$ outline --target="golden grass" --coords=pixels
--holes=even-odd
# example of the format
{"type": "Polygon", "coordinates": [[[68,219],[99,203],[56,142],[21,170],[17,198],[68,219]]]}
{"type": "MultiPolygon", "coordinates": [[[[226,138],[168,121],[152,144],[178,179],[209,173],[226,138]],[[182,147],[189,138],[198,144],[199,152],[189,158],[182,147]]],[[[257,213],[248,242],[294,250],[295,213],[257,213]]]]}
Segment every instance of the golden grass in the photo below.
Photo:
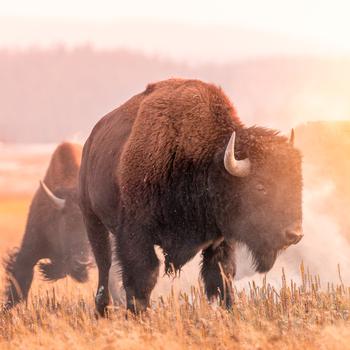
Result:
{"type": "MultiPolygon", "coordinates": [[[[168,349],[295,349],[350,349],[350,324],[349,320],[350,300],[350,288],[343,285],[324,285],[321,290],[319,280],[304,271],[301,265],[302,284],[298,286],[282,275],[281,288],[276,289],[266,282],[259,286],[252,282],[248,288],[240,291],[234,290],[234,305],[232,311],[228,312],[213,304],[208,304],[201,288],[194,288],[187,294],[176,291],[176,283],[170,294],[153,301],[152,309],[140,316],[126,315],[124,307],[110,307],[108,319],[97,319],[94,312],[93,297],[96,278],[93,273],[90,283],[80,285],[67,278],[53,284],[42,282],[36,277],[28,302],[18,306],[9,313],[0,314],[0,349],[68,349],[168,349]]],[[[29,198],[18,198],[0,199],[0,222],[2,246],[0,252],[5,253],[5,246],[9,247],[18,243],[22,235],[29,198]]]]}

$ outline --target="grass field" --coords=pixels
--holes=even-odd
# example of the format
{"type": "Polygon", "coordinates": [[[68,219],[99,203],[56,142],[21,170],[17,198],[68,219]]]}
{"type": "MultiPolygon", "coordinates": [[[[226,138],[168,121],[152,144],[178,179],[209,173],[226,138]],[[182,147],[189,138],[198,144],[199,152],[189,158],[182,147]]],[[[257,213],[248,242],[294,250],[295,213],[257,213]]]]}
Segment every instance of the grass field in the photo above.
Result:
{"type": "MultiPolygon", "coordinates": [[[[301,266],[302,283],[298,286],[281,275],[282,287],[277,289],[266,283],[258,286],[252,282],[246,290],[234,291],[234,305],[230,313],[213,304],[208,304],[200,288],[193,288],[186,294],[182,293],[175,280],[171,292],[161,297],[154,298],[152,309],[138,317],[127,315],[123,307],[110,307],[108,319],[97,319],[94,312],[93,297],[96,279],[94,273],[89,283],[80,285],[68,278],[52,284],[44,282],[37,276],[27,303],[19,306],[9,313],[0,315],[0,349],[68,349],[180,349],[184,348],[197,349],[288,349],[296,348],[317,349],[343,349],[350,348],[350,288],[340,283],[336,285],[322,283],[322,290],[319,279],[308,274],[301,266]]],[[[7,249],[19,243],[23,231],[30,198],[27,196],[5,197],[0,198],[0,255],[5,254],[7,249]]]]}

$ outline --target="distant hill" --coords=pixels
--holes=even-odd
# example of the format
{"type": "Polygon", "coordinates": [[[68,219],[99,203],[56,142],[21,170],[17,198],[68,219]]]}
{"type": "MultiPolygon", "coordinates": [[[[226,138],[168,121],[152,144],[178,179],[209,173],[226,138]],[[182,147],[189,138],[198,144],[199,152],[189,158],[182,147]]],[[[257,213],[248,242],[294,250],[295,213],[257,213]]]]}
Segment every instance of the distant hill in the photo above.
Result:
{"type": "Polygon", "coordinates": [[[166,19],[118,18],[107,20],[80,20],[76,18],[56,18],[34,17],[30,18],[18,17],[4,17],[0,16],[1,27],[0,36],[0,48],[7,47],[25,48],[33,46],[49,48],[58,43],[64,43],[69,47],[76,47],[88,43],[100,49],[126,48],[131,50],[136,49],[149,54],[154,54],[195,64],[207,62],[221,63],[240,60],[255,57],[269,57],[274,55],[321,54],[336,54],[340,52],[344,52],[331,43],[322,43],[303,36],[291,37],[287,34],[240,27],[238,23],[220,24],[179,21],[166,19]]]}
{"type": "Polygon", "coordinates": [[[172,77],[188,77],[201,79],[221,85],[235,104],[242,120],[248,124],[260,124],[285,130],[305,120],[337,118],[350,118],[350,60],[324,60],[313,58],[269,58],[230,64],[191,66],[126,50],[97,51],[88,46],[70,50],[60,47],[50,50],[35,49],[19,51],[0,50],[0,94],[1,98],[0,123],[0,137],[8,141],[21,142],[56,142],[78,135],[79,140],[84,140],[97,120],[136,93],[142,91],[149,82],[172,77]]]}

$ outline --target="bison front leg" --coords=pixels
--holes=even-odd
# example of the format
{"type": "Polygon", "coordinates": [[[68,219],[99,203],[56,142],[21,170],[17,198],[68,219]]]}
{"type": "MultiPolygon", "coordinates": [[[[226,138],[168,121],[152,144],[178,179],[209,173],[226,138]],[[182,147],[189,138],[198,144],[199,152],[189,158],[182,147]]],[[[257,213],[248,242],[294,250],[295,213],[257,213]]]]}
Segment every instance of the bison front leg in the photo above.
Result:
{"type": "Polygon", "coordinates": [[[234,277],[236,271],[235,258],[235,248],[234,243],[229,243],[224,241],[216,247],[212,245],[203,251],[202,256],[202,264],[201,273],[204,283],[207,296],[210,301],[212,298],[219,296],[221,300],[228,309],[232,307],[231,290],[230,280],[234,277]]]}
{"type": "Polygon", "coordinates": [[[149,235],[140,233],[129,233],[126,238],[122,239],[118,242],[118,255],[122,269],[123,285],[126,293],[127,309],[135,313],[141,312],[147,309],[150,305],[150,295],[157,281],[159,270],[159,261],[156,255],[153,243],[149,240],[149,235]]]}
{"type": "Polygon", "coordinates": [[[106,309],[110,302],[109,289],[109,272],[111,265],[111,249],[109,235],[108,231],[100,220],[92,213],[85,217],[84,218],[88,236],[95,259],[98,270],[98,286],[95,301],[97,311],[101,316],[105,316],[106,312],[106,309]]]}

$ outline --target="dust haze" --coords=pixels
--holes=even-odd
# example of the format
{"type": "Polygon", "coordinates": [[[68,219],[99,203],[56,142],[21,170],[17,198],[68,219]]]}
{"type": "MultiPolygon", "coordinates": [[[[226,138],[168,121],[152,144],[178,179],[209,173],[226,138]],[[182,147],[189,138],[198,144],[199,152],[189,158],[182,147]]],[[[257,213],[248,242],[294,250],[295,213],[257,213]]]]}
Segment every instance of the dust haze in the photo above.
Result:
{"type": "MultiPolygon", "coordinates": [[[[240,289],[248,287],[248,283],[253,280],[260,284],[265,276],[268,282],[276,286],[281,286],[282,268],[288,280],[292,280],[297,283],[301,282],[300,268],[302,263],[305,269],[312,275],[320,277],[322,287],[326,288],[329,282],[346,284],[350,282],[350,272],[349,268],[350,258],[350,219],[348,213],[350,202],[350,185],[349,181],[350,167],[350,161],[347,156],[350,151],[350,122],[327,122],[309,122],[296,127],[296,146],[303,152],[303,175],[304,179],[303,202],[303,222],[304,236],[301,242],[294,246],[291,246],[279,256],[272,270],[265,275],[255,273],[252,267],[252,260],[249,252],[244,245],[240,246],[237,253],[237,272],[235,286],[240,289]]],[[[178,282],[182,288],[196,280],[199,270],[200,256],[197,256],[184,270],[182,275],[183,281],[178,282]]]]}
{"type": "MultiPolygon", "coordinates": [[[[301,279],[300,267],[303,262],[305,269],[315,276],[319,276],[323,287],[327,287],[327,282],[346,284],[350,282],[350,273],[349,269],[350,257],[350,219],[348,213],[350,202],[350,185],[349,181],[350,167],[350,161],[347,156],[350,151],[350,122],[311,122],[300,125],[296,128],[296,144],[303,154],[303,175],[304,179],[303,202],[303,221],[304,237],[300,243],[295,246],[291,246],[279,256],[273,268],[266,275],[267,281],[273,285],[280,286],[281,282],[282,268],[286,275],[287,281],[291,279],[295,282],[300,283],[301,279]]],[[[265,276],[254,272],[250,254],[245,245],[240,245],[237,254],[237,272],[235,284],[236,288],[243,288],[248,286],[249,281],[254,280],[260,284],[265,276]]],[[[187,283],[191,276],[196,276],[200,257],[197,256],[190,266],[184,268],[184,278],[187,283]]]]}

